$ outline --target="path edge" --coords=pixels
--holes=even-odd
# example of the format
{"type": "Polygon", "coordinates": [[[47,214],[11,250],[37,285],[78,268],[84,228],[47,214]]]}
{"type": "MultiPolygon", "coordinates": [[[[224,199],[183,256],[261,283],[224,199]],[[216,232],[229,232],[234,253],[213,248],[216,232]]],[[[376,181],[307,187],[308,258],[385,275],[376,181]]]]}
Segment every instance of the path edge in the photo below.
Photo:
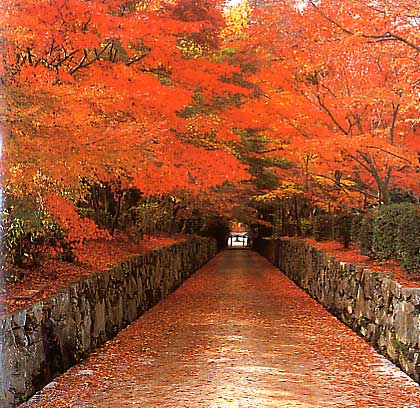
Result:
{"type": "Polygon", "coordinates": [[[301,239],[260,239],[256,244],[256,250],[337,318],[370,343],[374,349],[398,366],[416,382],[420,383],[420,288],[406,288],[394,280],[392,272],[374,272],[365,267],[347,262],[340,262],[333,256],[309,244],[301,239]]]}
{"type": "Polygon", "coordinates": [[[0,376],[0,407],[5,408],[15,407],[29,398],[56,377],[84,358],[88,353],[114,337],[120,331],[165,297],[196,271],[217,254],[217,243],[213,238],[194,237],[187,240],[155,249],[147,253],[126,259],[107,270],[93,274],[64,288],[49,298],[42,300],[23,310],[16,311],[0,318],[0,376]]]}

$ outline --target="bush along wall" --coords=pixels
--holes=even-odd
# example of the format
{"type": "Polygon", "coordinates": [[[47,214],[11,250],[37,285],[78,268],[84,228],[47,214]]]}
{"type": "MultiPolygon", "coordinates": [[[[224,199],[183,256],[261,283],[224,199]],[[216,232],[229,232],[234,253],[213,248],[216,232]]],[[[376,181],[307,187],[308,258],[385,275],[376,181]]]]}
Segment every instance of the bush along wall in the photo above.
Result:
{"type": "Polygon", "coordinates": [[[369,214],[364,217],[361,226],[359,233],[359,241],[362,252],[375,258],[384,260],[393,259],[397,261],[410,273],[415,273],[419,272],[420,264],[420,210],[419,206],[411,204],[394,204],[396,205],[383,206],[375,215],[369,214]]]}
{"type": "Polygon", "coordinates": [[[362,253],[376,259],[387,260],[392,259],[397,261],[410,273],[420,273],[420,206],[413,204],[394,204],[381,207],[379,210],[368,212],[364,214],[352,214],[320,215],[314,218],[314,238],[319,241],[326,240],[336,240],[343,243],[344,247],[348,247],[351,241],[358,244],[362,253]]]}
{"type": "Polygon", "coordinates": [[[382,273],[374,272],[360,266],[338,261],[332,256],[298,239],[259,240],[257,249],[275,265],[329,311],[371,343],[374,348],[398,365],[418,383],[420,378],[420,288],[404,288],[398,283],[394,281],[391,273],[387,272],[382,273]]]}
{"type": "Polygon", "coordinates": [[[0,371],[2,378],[0,385],[0,408],[14,407],[28,398],[58,375],[83,358],[89,352],[113,337],[122,329],[178,286],[195,271],[215,255],[217,251],[215,239],[199,237],[154,250],[146,254],[129,258],[106,271],[95,273],[72,285],[48,299],[37,302],[29,308],[0,317],[0,371]]]}
{"type": "Polygon", "coordinates": [[[313,224],[313,230],[314,238],[318,241],[334,239],[334,216],[330,214],[321,214],[314,217],[313,224]]]}
{"type": "Polygon", "coordinates": [[[358,235],[355,234],[355,242],[359,242],[361,252],[365,255],[374,256],[373,240],[374,232],[374,228],[375,214],[369,213],[361,217],[359,226],[358,235]]]}

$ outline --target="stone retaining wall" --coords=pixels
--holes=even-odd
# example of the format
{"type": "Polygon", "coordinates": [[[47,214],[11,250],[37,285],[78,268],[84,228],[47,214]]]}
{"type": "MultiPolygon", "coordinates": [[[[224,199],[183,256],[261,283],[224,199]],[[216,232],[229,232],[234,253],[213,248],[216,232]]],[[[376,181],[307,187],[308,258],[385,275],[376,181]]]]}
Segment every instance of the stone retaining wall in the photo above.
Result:
{"type": "Polygon", "coordinates": [[[96,273],[74,284],[50,298],[37,302],[31,307],[0,318],[0,374],[2,378],[0,384],[0,407],[14,407],[26,399],[76,362],[81,360],[87,353],[113,337],[122,329],[163,298],[216,254],[216,241],[205,238],[196,238],[154,250],[146,254],[129,258],[107,271],[96,273]]]}
{"type": "Polygon", "coordinates": [[[375,349],[399,366],[416,381],[420,382],[420,288],[404,288],[398,283],[394,281],[392,273],[377,273],[360,266],[338,261],[332,256],[299,239],[287,239],[271,240],[266,239],[259,241],[257,249],[277,267],[334,315],[371,343],[375,349]]]}

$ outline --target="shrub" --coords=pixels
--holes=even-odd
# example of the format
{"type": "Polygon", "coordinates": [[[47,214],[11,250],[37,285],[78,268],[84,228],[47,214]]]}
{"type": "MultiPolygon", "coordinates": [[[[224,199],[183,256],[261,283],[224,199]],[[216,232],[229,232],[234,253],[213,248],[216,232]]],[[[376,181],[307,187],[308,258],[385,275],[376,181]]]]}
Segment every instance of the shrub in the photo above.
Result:
{"type": "Polygon", "coordinates": [[[333,216],[329,214],[322,214],[314,217],[313,230],[314,238],[318,241],[328,240],[333,239],[333,216]]]}
{"type": "Polygon", "coordinates": [[[397,205],[382,206],[378,214],[374,219],[373,226],[373,246],[375,257],[379,259],[395,259],[396,251],[396,240],[399,220],[401,216],[402,206],[397,204],[397,205]]]}
{"type": "Polygon", "coordinates": [[[28,268],[37,266],[42,258],[48,255],[52,255],[70,263],[76,259],[77,251],[83,249],[84,240],[105,236],[97,227],[93,221],[87,218],[81,218],[74,205],[63,198],[58,196],[49,195],[43,198],[42,205],[31,198],[22,198],[6,197],[6,208],[1,214],[1,233],[3,238],[1,248],[2,269],[7,279],[19,279],[18,268],[28,268]]]}
{"type": "Polygon", "coordinates": [[[343,243],[346,248],[351,241],[359,243],[361,252],[365,255],[384,260],[393,259],[397,261],[410,273],[414,273],[420,271],[420,206],[409,203],[386,205],[376,211],[372,211],[362,215],[340,214],[336,215],[333,223],[330,215],[319,215],[315,217],[313,226],[315,239],[319,241],[333,238],[343,243]]]}
{"type": "Polygon", "coordinates": [[[80,251],[83,251],[85,242],[90,239],[109,238],[109,234],[106,231],[100,230],[93,220],[86,218],[82,218],[77,211],[78,209],[73,202],[56,193],[51,193],[43,198],[43,206],[47,212],[50,220],[53,220],[59,227],[60,236],[58,243],[55,247],[62,256],[62,260],[71,261],[76,259],[80,251]]]}
{"type": "Polygon", "coordinates": [[[13,204],[1,213],[1,233],[3,237],[1,249],[1,254],[3,262],[3,268],[7,278],[19,278],[13,274],[16,272],[6,266],[9,265],[20,267],[29,267],[36,266],[44,255],[45,256],[50,249],[59,245],[63,239],[63,231],[54,221],[47,217],[47,214],[33,206],[30,202],[21,201],[13,204]]]}
{"type": "Polygon", "coordinates": [[[97,224],[99,228],[110,229],[112,222],[113,216],[110,212],[100,209],[95,210],[95,209],[87,207],[82,208],[77,208],[77,213],[83,218],[88,218],[93,220],[97,224]]]}
{"type": "Polygon", "coordinates": [[[391,204],[393,205],[383,206],[376,215],[368,214],[363,217],[359,236],[359,240],[362,253],[373,256],[378,259],[393,259],[397,261],[410,273],[417,271],[420,266],[420,209],[418,205],[408,204],[391,204]]]}
{"type": "Polygon", "coordinates": [[[351,221],[351,229],[350,234],[351,238],[351,242],[359,242],[360,232],[361,234],[362,223],[365,215],[363,214],[356,214],[358,215],[354,215],[351,221]]]}
{"type": "Polygon", "coordinates": [[[137,229],[138,234],[142,236],[145,235],[151,235],[158,231],[165,232],[169,232],[172,222],[172,212],[162,203],[155,201],[150,202],[145,202],[132,207],[130,209],[127,213],[127,219],[129,218],[131,223],[132,221],[137,229]]]}
{"type": "Polygon", "coordinates": [[[374,251],[373,244],[373,236],[374,228],[373,230],[374,218],[374,214],[372,213],[365,214],[360,222],[358,239],[360,247],[360,251],[365,255],[372,255],[374,251]]]}
{"type": "Polygon", "coordinates": [[[307,237],[312,235],[313,233],[313,226],[311,220],[308,218],[303,218],[301,222],[301,228],[302,236],[307,237]]]}
{"type": "Polygon", "coordinates": [[[396,234],[396,257],[399,262],[409,273],[416,272],[420,267],[420,211],[419,207],[411,204],[400,204],[401,211],[398,218],[398,228],[396,234]]]}
{"type": "Polygon", "coordinates": [[[351,240],[351,234],[352,220],[354,216],[350,214],[339,214],[335,216],[333,226],[334,235],[334,239],[342,243],[345,248],[349,247],[351,240]]]}

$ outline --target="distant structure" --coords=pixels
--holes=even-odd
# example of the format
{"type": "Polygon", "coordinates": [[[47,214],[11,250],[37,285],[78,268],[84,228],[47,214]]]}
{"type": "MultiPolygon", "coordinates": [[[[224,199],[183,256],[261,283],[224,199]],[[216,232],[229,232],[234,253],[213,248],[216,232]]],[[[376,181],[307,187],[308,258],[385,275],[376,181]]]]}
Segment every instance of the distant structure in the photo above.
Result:
{"type": "Polygon", "coordinates": [[[231,228],[231,232],[228,239],[228,248],[245,248],[250,246],[250,242],[249,235],[247,228],[247,226],[239,222],[233,222],[231,228]]]}
{"type": "Polygon", "coordinates": [[[237,233],[231,232],[229,237],[228,240],[228,246],[231,248],[244,247],[248,247],[249,245],[249,239],[248,234],[247,232],[241,233],[237,233]]]}

